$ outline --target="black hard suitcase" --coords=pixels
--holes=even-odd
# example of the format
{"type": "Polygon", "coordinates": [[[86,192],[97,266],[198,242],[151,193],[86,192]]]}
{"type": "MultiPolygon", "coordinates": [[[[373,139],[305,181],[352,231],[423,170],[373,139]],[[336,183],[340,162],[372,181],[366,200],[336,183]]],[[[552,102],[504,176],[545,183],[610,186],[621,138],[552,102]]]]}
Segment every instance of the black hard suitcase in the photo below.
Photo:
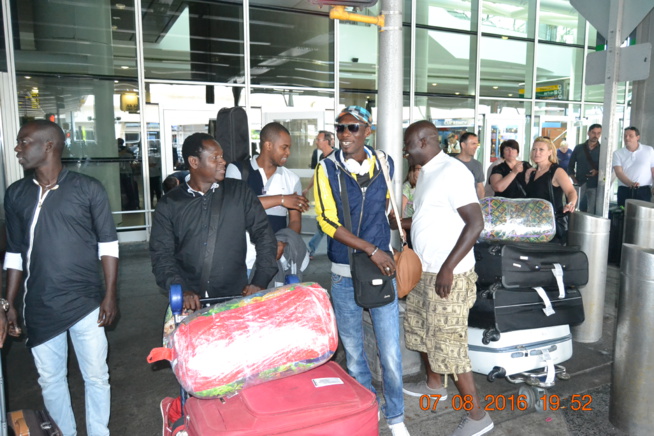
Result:
{"type": "Polygon", "coordinates": [[[215,133],[215,138],[221,146],[224,152],[223,156],[227,163],[238,162],[245,161],[250,155],[250,145],[249,128],[247,114],[243,108],[238,106],[236,107],[220,109],[217,115],[215,133]]]}
{"type": "Polygon", "coordinates": [[[561,325],[577,325],[582,323],[585,318],[582,297],[578,289],[571,287],[566,288],[564,297],[560,299],[558,289],[544,289],[554,312],[548,316],[543,310],[546,304],[535,290],[530,288],[507,289],[495,284],[488,289],[478,292],[476,301],[469,312],[468,325],[475,328],[486,329],[492,332],[502,333],[520,330],[540,328],[561,325]]]}
{"type": "Polygon", "coordinates": [[[476,261],[475,270],[478,276],[478,284],[485,287],[500,282],[504,288],[558,287],[558,283],[553,272],[555,263],[561,265],[563,273],[563,282],[565,286],[585,286],[588,281],[588,258],[577,246],[562,246],[555,244],[541,244],[516,242],[506,243],[480,242],[475,244],[474,251],[476,261]]]}
{"type": "Polygon", "coordinates": [[[621,253],[623,240],[624,224],[624,210],[619,208],[609,211],[610,227],[609,243],[608,262],[619,266],[621,261],[621,253]]]}

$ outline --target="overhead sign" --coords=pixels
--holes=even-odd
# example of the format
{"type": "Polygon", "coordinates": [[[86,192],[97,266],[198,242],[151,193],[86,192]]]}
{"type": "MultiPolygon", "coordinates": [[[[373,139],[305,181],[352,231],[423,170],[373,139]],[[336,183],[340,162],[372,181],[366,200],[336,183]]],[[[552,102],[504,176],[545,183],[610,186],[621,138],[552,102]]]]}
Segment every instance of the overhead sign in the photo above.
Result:
{"type": "Polygon", "coordinates": [[[611,2],[616,2],[623,5],[621,28],[622,35],[626,38],[654,7],[654,2],[645,0],[570,0],[570,3],[603,37],[608,38],[610,11],[611,2]]]}
{"type": "MultiPolygon", "coordinates": [[[[650,69],[650,60],[652,49],[651,43],[643,43],[632,46],[618,48],[619,54],[619,69],[617,77],[617,82],[641,80],[645,80],[649,77],[650,69]]],[[[586,85],[595,85],[605,83],[606,60],[608,55],[606,50],[587,54],[585,81],[586,85]]]]}

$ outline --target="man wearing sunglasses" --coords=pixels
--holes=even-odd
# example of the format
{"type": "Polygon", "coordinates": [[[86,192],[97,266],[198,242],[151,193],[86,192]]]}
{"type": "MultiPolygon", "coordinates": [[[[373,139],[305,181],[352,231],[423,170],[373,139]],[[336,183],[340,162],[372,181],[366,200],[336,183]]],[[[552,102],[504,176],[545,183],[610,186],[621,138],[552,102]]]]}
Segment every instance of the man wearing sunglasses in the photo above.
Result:
{"type": "MultiPolygon", "coordinates": [[[[366,253],[383,274],[391,276],[396,272],[393,258],[385,252],[390,250],[390,229],[386,213],[387,186],[374,150],[364,145],[366,139],[371,133],[372,115],[365,109],[358,106],[349,106],[342,110],[336,119],[336,129],[341,148],[335,151],[318,164],[314,177],[314,194],[316,201],[316,212],[319,225],[328,236],[328,255],[332,263],[332,279],[331,294],[340,337],[346,352],[348,371],[355,379],[373,392],[372,377],[364,351],[362,308],[356,304],[347,247],[366,253]],[[341,196],[339,174],[344,174],[350,210],[344,210],[341,196]],[[343,227],[344,213],[350,214],[352,231],[343,227]]],[[[381,362],[385,404],[382,410],[393,436],[409,436],[408,430],[404,424],[404,401],[402,389],[402,360],[400,348],[398,304],[396,296],[393,302],[370,310],[381,362]]],[[[393,171],[393,160],[388,157],[391,175],[393,171]]]]}

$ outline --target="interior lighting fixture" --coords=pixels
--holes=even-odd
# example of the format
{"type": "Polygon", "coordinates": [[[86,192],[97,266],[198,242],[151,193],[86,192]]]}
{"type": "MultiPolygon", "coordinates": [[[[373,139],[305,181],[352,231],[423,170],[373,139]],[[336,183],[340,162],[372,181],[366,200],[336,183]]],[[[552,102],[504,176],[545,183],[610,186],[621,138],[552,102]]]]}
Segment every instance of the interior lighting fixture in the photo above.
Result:
{"type": "Polygon", "coordinates": [[[121,3],[117,3],[116,6],[116,8],[120,10],[124,10],[126,7],[126,5],[121,3]]]}
{"type": "Polygon", "coordinates": [[[432,86],[436,86],[439,84],[436,83],[432,83],[432,86]]]}
{"type": "Polygon", "coordinates": [[[498,90],[498,86],[493,86],[492,88],[496,90],[497,88],[498,90]]]}
{"type": "Polygon", "coordinates": [[[120,68],[125,70],[130,68],[128,67],[130,66],[121,66],[120,68]]]}
{"type": "Polygon", "coordinates": [[[511,93],[509,93],[508,96],[511,97],[514,95],[511,93]]]}
{"type": "Polygon", "coordinates": [[[27,80],[31,79],[31,76],[25,76],[25,79],[29,79],[27,80]]]}

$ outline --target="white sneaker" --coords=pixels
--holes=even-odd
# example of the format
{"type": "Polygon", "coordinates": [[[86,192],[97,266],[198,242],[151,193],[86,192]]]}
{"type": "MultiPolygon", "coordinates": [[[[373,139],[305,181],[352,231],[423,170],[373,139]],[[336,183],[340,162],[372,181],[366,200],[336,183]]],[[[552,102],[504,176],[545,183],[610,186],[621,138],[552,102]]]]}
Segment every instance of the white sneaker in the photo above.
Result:
{"type": "Polygon", "coordinates": [[[393,436],[410,436],[410,434],[403,421],[399,423],[388,426],[391,431],[393,436]]]}

